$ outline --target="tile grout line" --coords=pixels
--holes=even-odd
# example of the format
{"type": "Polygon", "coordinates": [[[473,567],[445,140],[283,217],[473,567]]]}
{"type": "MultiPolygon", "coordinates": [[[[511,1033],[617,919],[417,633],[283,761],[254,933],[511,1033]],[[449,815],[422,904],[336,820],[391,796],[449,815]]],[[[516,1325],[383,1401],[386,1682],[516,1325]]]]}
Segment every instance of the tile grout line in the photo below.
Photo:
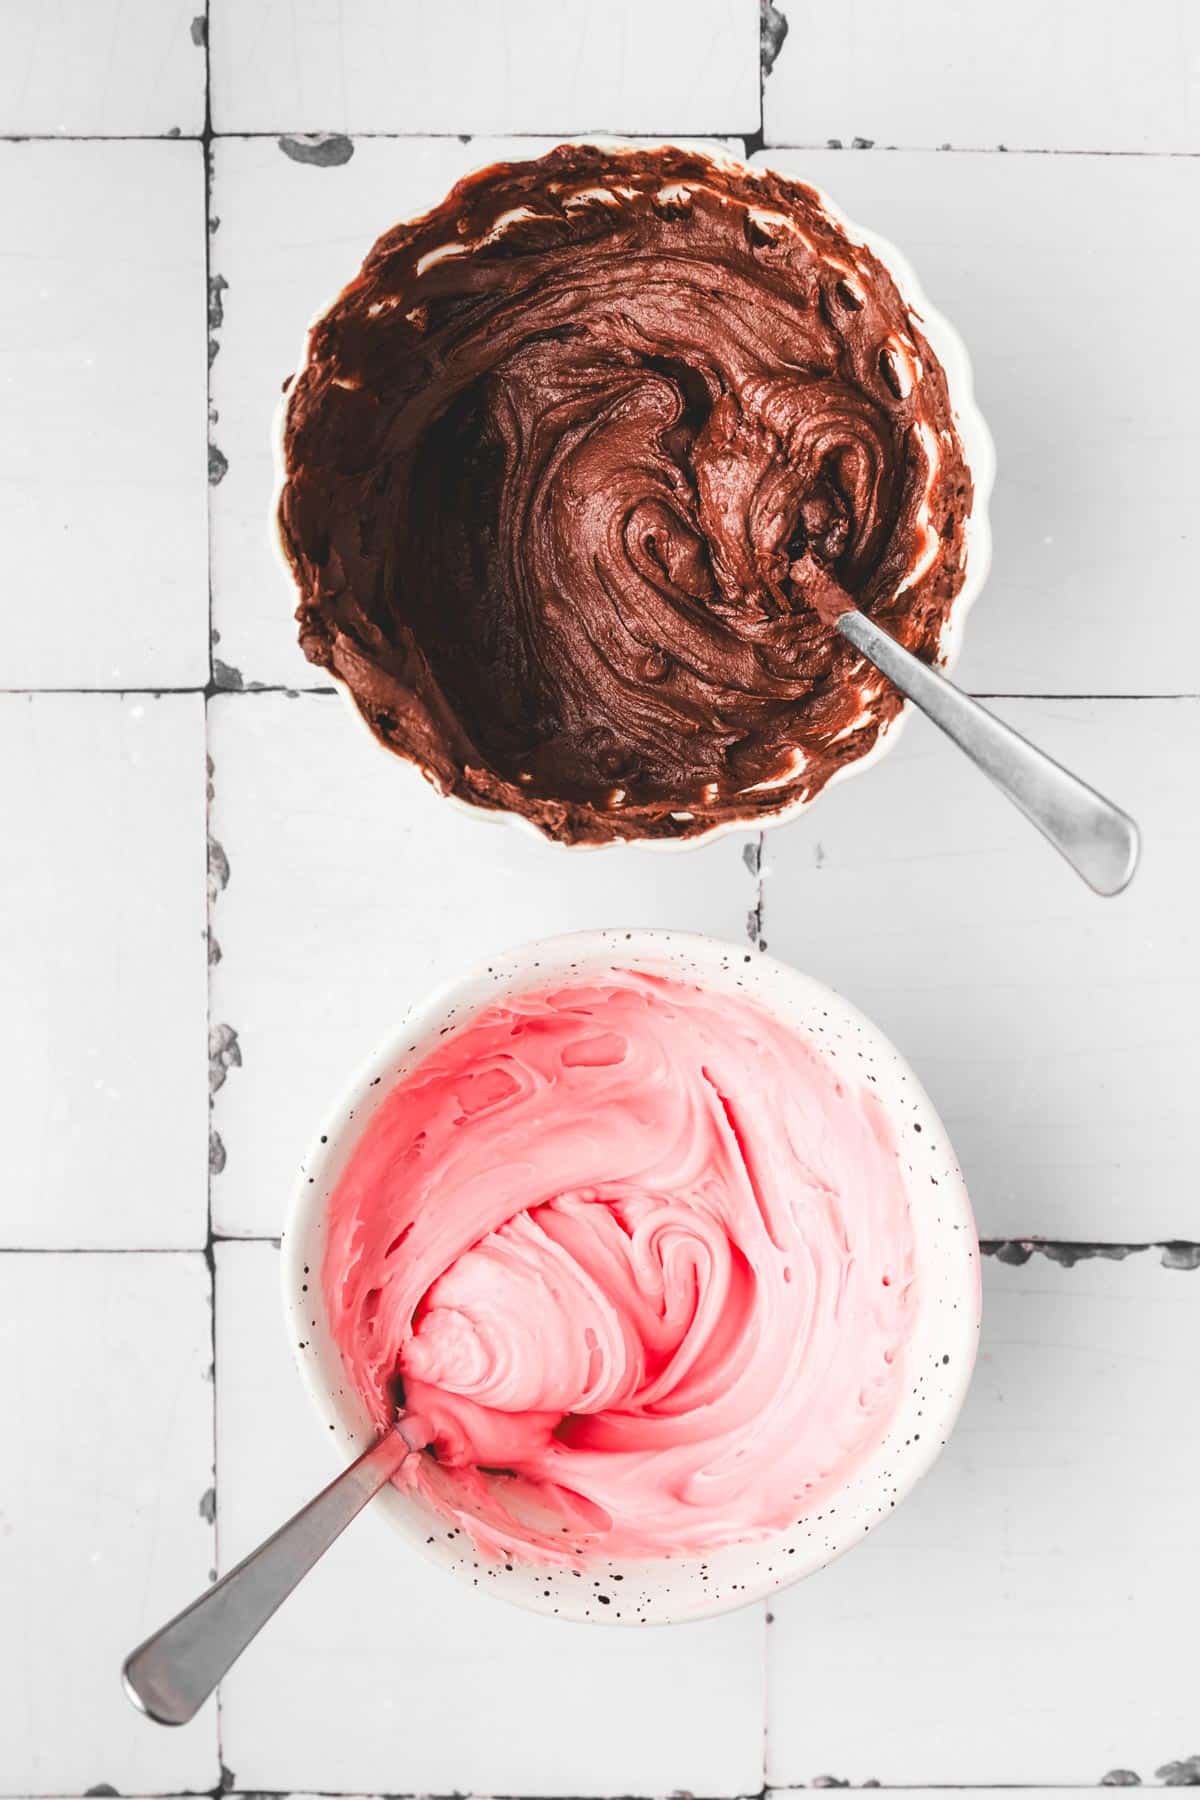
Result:
{"type": "MultiPolygon", "coordinates": [[[[211,1072],[212,1034],[212,925],[216,894],[210,869],[212,851],[211,816],[214,789],[209,724],[210,699],[215,689],[213,626],[213,484],[211,479],[212,369],[212,209],[211,0],[204,0],[204,121],[202,134],[204,277],[203,312],[205,344],[206,542],[208,680],[204,692],[205,805],[205,953],[206,957],[205,1052],[211,1079],[207,1097],[209,1130],[206,1145],[206,1234],[205,1257],[210,1286],[210,1346],[212,1378],[211,1470],[213,1501],[212,1532],[213,1580],[220,1574],[220,1531],[221,1511],[218,1460],[218,1387],[216,1245],[213,1220],[213,1144],[211,1072]]],[[[233,1783],[224,1763],[222,1696],[219,1682],[213,1701],[217,1779],[214,1794],[219,1795],[233,1783]]]]}
{"type": "Polygon", "coordinates": [[[753,949],[762,953],[767,947],[764,930],[765,866],[765,829],[761,829],[742,847],[742,860],[755,882],[755,900],[746,917],[746,935],[753,949]]]}
{"type": "MultiPolygon", "coordinates": [[[[1117,1783],[1091,1779],[990,1784],[984,1782],[912,1783],[866,1782],[858,1784],[817,1775],[808,1783],[764,1783],[759,1789],[721,1796],[719,1800],[783,1800],[784,1796],[817,1791],[905,1795],[934,1793],[940,1796],[987,1796],[989,1800],[1003,1800],[1003,1796],[1046,1791],[1064,1795],[1110,1795],[1117,1783]]],[[[363,1800],[360,1791],[327,1787],[316,1790],[280,1788],[246,1789],[222,1787],[215,1790],[161,1790],[153,1794],[141,1792],[120,1796],[118,1800],[296,1800],[300,1793],[315,1795],[315,1800],[363,1800]]],[[[438,1794],[376,1793],[367,1800],[524,1800],[523,1796],[503,1795],[485,1797],[472,1790],[438,1794]]],[[[90,1796],[67,1792],[36,1792],[27,1788],[18,1793],[0,1792],[0,1800],[91,1800],[90,1796]]],[[[1130,1784],[1152,1794],[1178,1793],[1180,1784],[1157,1779],[1130,1784]]],[[[676,1800],[676,1796],[625,1793],[611,1800],[676,1800]]]]}
{"type": "Polygon", "coordinates": [[[766,832],[765,828],[759,832],[757,855],[757,869],[758,881],[756,949],[765,953],[768,947],[765,919],[765,889],[769,869],[766,850],[766,832]]]}
{"type": "Polygon", "coordinates": [[[187,1245],[121,1245],[117,1246],[107,1245],[0,1245],[0,1256],[166,1256],[205,1257],[207,1250],[206,1244],[187,1245]]]}
{"type": "MultiPolygon", "coordinates": [[[[982,1236],[979,1241],[982,1254],[1012,1265],[1026,1262],[1036,1252],[1065,1266],[1096,1259],[1117,1260],[1156,1249],[1173,1259],[1167,1266],[1180,1269],[1200,1268],[1200,1240],[1181,1238],[1160,1238],[1135,1241],[1115,1239],[1085,1240],[1020,1234],[1001,1237],[982,1236]]],[[[270,1245],[278,1250],[282,1241],[278,1235],[210,1232],[204,1244],[185,1246],[144,1245],[112,1246],[0,1245],[0,1256],[206,1256],[219,1245],[270,1245]]]]}
{"type": "MultiPolygon", "coordinates": [[[[296,136],[307,137],[344,136],[355,142],[490,141],[536,138],[560,140],[589,130],[594,133],[661,141],[664,135],[646,130],[630,131],[595,125],[576,132],[555,131],[535,126],[503,130],[393,132],[368,130],[344,133],[274,129],[189,133],[116,133],[0,132],[0,144],[103,143],[209,143],[234,140],[252,142],[296,136]]],[[[848,154],[965,156],[1056,157],[1125,160],[1200,161],[1200,151],[1121,148],[1048,147],[1003,145],[897,144],[849,145],[839,140],[765,143],[762,122],[753,133],[729,126],[664,134],[687,139],[740,139],[747,147],[747,154],[800,151],[811,154],[844,151],[848,154]]]]}
{"type": "Polygon", "coordinates": [[[1122,160],[1172,160],[1195,161],[1200,159],[1200,151],[1164,150],[1115,149],[1015,146],[998,143],[993,145],[912,144],[846,143],[841,140],[828,138],[821,141],[763,143],[761,147],[764,154],[799,151],[809,154],[839,152],[854,154],[876,153],[885,156],[892,154],[951,156],[1059,157],[1122,160]]]}
{"type": "MultiPolygon", "coordinates": [[[[206,700],[225,695],[280,693],[293,697],[305,695],[332,695],[337,693],[336,685],[320,684],[298,688],[277,683],[248,682],[240,686],[227,686],[210,679],[207,683],[182,686],[120,686],[50,687],[0,688],[0,697],[26,697],[44,695],[75,695],[80,697],[114,695],[157,698],[187,695],[202,695],[206,700]]],[[[1172,696],[1188,698],[1200,696],[1172,696]]],[[[210,656],[211,652],[211,629],[210,625],[210,656]]],[[[1155,699],[1161,696],[1144,696],[1155,699]]]]}

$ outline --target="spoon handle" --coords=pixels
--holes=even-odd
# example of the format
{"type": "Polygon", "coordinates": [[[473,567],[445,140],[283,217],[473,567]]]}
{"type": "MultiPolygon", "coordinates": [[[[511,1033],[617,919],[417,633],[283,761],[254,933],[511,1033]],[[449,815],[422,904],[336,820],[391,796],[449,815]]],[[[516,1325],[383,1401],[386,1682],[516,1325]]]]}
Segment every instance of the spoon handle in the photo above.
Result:
{"type": "Polygon", "coordinates": [[[300,1511],[212,1587],[130,1654],[122,1669],[127,1697],[148,1716],[160,1724],[179,1725],[189,1721],[230,1667],[297,1584],[379,1489],[391,1478],[414,1449],[397,1427],[389,1431],[300,1511]]]}
{"type": "Polygon", "coordinates": [[[888,632],[860,610],[846,611],[836,622],[840,634],[866,657],[960,747],[1020,809],[1099,895],[1118,895],[1132,878],[1139,857],[1140,841],[1137,825],[1131,818],[898,643],[888,632]]]}

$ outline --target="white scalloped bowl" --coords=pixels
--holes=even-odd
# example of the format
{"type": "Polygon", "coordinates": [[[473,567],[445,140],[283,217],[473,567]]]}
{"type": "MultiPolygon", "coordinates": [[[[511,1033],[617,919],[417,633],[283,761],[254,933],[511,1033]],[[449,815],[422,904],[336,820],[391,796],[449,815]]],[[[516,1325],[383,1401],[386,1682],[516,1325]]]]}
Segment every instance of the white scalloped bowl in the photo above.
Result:
{"type": "MultiPolygon", "coordinates": [[[[908,310],[916,315],[945,372],[952,411],[974,487],[973,507],[965,525],[964,582],[943,624],[937,665],[948,672],[959,655],[966,617],[985,584],[991,561],[989,503],[995,475],[995,452],[991,435],[975,400],[971,363],[963,340],[948,320],[929,302],[910,262],[890,241],[850,220],[824,190],[809,182],[824,209],[852,241],[871,250],[892,277],[908,310]]],[[[715,824],[710,830],[685,839],[636,838],[599,844],[564,844],[548,838],[533,822],[518,814],[481,807],[450,793],[442,800],[479,821],[509,825],[561,850],[611,850],[625,844],[661,853],[690,850],[736,831],[771,829],[798,816],[835,785],[870,768],[895,743],[912,707],[907,700],[864,755],[840,767],[818,792],[768,813],[757,812],[715,824]]],[[[615,152],[674,147],[702,154],[718,164],[733,166],[754,178],[768,171],[769,165],[753,167],[718,145],[684,139],[656,144],[593,136],[565,141],[593,145],[615,152]]],[[[284,395],[277,412],[274,434],[276,479],[270,522],[272,540],[291,587],[295,583],[278,522],[279,504],[286,475],[283,447],[288,394],[284,395]]],[[[415,763],[381,744],[365,721],[345,684],[329,671],[358,724],[376,750],[423,781],[427,778],[415,763]]],[[[311,331],[333,304],[333,299],[313,317],[296,367],[299,375],[308,359],[311,331]]]]}
{"type": "MultiPolygon", "coordinates": [[[[329,1201],[358,1137],[395,1083],[437,1044],[441,1031],[507,994],[570,977],[602,978],[615,970],[651,970],[698,983],[710,992],[744,995],[811,1043],[823,1055],[844,1054],[867,1074],[904,1150],[902,1167],[913,1223],[917,1315],[905,1356],[906,1390],[885,1435],[815,1517],[752,1543],[733,1544],[696,1557],[594,1562],[586,1579],[531,1564],[490,1562],[425,1501],[389,1486],[370,1508],[404,1545],[479,1588],[543,1614],[614,1624],[669,1623],[737,1608],[817,1570],[866,1537],[929,1469],[949,1435],[971,1379],[980,1319],[979,1250],[967,1192],[944,1128],[911,1069],[880,1031],[844,998],[780,962],[699,935],[643,930],[575,933],[515,949],[439,990],[410,1013],[361,1068],[327,1118],[298,1172],[283,1239],[282,1280],[287,1330],[300,1372],[332,1452],[346,1462],[370,1445],[375,1431],[362,1400],[350,1387],[325,1313],[321,1278],[329,1201]],[[610,1604],[595,1603],[595,1582],[602,1582],[610,1604]]],[[[392,1579],[385,1545],[380,1542],[379,1581],[392,1579]]],[[[397,1582],[403,1583],[404,1557],[396,1555],[397,1582]]]]}

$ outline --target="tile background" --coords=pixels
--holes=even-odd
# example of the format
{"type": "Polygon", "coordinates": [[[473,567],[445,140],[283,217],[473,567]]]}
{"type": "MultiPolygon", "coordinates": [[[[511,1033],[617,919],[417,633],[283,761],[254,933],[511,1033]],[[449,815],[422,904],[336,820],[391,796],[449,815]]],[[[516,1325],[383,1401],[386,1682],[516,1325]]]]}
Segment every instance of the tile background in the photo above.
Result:
{"type": "Polygon", "coordinates": [[[304,1793],[723,1796],[872,1781],[915,1791],[1200,1782],[1196,1678],[1200,1207],[1190,1142],[1197,1045],[1198,726],[1195,496],[1200,487],[1200,372],[1190,349],[1200,292],[1200,14],[1192,0],[906,0],[690,0],[464,0],[452,9],[402,0],[8,0],[0,14],[0,511],[7,595],[0,645],[0,1093],[8,1160],[0,1201],[0,1796],[304,1793]],[[1127,896],[1097,903],[928,729],[913,723],[890,759],[786,829],[673,858],[573,858],[453,814],[366,747],[292,644],[289,592],[270,551],[271,417],[307,325],[381,229],[486,159],[601,130],[723,138],[828,188],[849,213],[897,240],[968,341],[999,452],[995,566],[959,671],[977,693],[1128,804],[1146,829],[1146,864],[1127,896]],[[279,1329],[275,1242],[291,1172],[327,1096],[408,998],[493,946],[539,932],[615,922],[680,924],[765,946],[849,992],[911,1055],[953,1131],[987,1239],[984,1349],[966,1415],[940,1466],[877,1541],[785,1597],[697,1628],[628,1636],[528,1620],[395,1557],[369,1515],[266,1632],[192,1727],[165,1734],[133,1716],[116,1684],[121,1653],[330,1474],[279,1329]]]}

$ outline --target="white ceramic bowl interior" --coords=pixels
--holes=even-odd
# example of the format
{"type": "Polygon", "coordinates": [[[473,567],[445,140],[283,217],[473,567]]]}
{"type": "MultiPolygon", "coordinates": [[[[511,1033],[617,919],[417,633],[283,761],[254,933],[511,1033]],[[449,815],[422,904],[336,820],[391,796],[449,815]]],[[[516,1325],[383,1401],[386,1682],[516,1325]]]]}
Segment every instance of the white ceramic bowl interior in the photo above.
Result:
{"type": "MultiPolygon", "coordinates": [[[[991,559],[989,505],[995,474],[995,452],[991,435],[975,401],[972,370],[966,347],[956,329],[928,300],[911,264],[889,241],[851,221],[824,191],[813,185],[823,207],[853,242],[868,247],[891,275],[906,306],[916,318],[945,371],[952,409],[974,485],[973,507],[965,527],[966,552],[963,584],[946,620],[939,649],[939,665],[948,671],[959,654],[965,619],[986,581],[991,559]]],[[[737,831],[772,828],[798,816],[827,790],[872,766],[895,742],[912,706],[907,701],[867,754],[839,768],[818,794],[770,813],[717,823],[711,830],[686,839],[632,839],[635,848],[663,853],[685,851],[737,831]]],[[[506,824],[561,850],[612,850],[616,844],[566,845],[547,839],[537,826],[521,815],[478,807],[452,794],[444,800],[477,820],[506,824]]],[[[270,520],[271,538],[291,586],[293,579],[278,523],[279,503],[285,478],[283,443],[288,398],[285,393],[277,413],[274,434],[276,481],[270,520]]],[[[331,675],[357,722],[378,753],[405,767],[414,779],[426,779],[414,764],[378,743],[343,682],[331,675]]],[[[716,144],[683,139],[672,143],[743,171],[752,178],[769,171],[751,167],[716,144]]],[[[594,137],[569,141],[597,145],[613,152],[646,150],[648,144],[594,137]]],[[[311,330],[335,302],[336,295],[315,314],[296,364],[298,374],[308,359],[311,330]]],[[[347,283],[357,271],[347,269],[347,283]]]]}
{"type": "Polygon", "coordinates": [[[975,1358],[980,1313],[978,1244],[966,1189],[943,1126],[913,1073],[885,1036],[848,1002],[812,979],[774,960],[699,935],[617,930],[573,934],[515,949],[436,993],[412,1011],[363,1067],[332,1111],[300,1169],[283,1238],[282,1275],[287,1328],[300,1371],[333,1452],[346,1462],[366,1448],[375,1434],[365,1408],[347,1380],[325,1317],[321,1279],[328,1202],[355,1142],[394,1082],[434,1047],[442,1030],[506,994],[574,976],[594,978],[617,969],[648,969],[699,983],[710,992],[742,993],[810,1041],[819,1052],[863,1079],[870,1074],[900,1143],[914,1227],[918,1311],[908,1351],[906,1392],[888,1433],[822,1512],[762,1541],[728,1546],[695,1558],[596,1563],[583,1577],[531,1565],[491,1563],[423,1501],[391,1487],[372,1504],[408,1545],[474,1585],[541,1613],[614,1624],[666,1623],[714,1614],[750,1602],[827,1564],[869,1533],[925,1473],[945,1443],[966,1392],[975,1358]]]}

